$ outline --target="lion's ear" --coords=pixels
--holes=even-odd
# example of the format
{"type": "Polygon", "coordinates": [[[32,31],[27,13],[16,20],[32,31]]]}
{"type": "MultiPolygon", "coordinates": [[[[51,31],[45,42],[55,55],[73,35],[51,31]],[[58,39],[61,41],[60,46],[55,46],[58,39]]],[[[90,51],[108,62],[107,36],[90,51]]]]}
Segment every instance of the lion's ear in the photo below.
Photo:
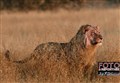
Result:
{"type": "Polygon", "coordinates": [[[100,28],[99,26],[98,26],[95,27],[99,32],[100,28]]]}
{"type": "Polygon", "coordinates": [[[77,35],[78,34],[82,34],[80,33],[84,34],[88,31],[91,25],[85,24],[87,25],[82,25],[78,31],[77,35]]]}
{"type": "Polygon", "coordinates": [[[81,27],[83,27],[83,31],[84,35],[88,30],[89,32],[89,26],[91,25],[85,25],[81,27]]]}
{"type": "Polygon", "coordinates": [[[87,26],[84,31],[87,32],[89,29],[87,26]]]}

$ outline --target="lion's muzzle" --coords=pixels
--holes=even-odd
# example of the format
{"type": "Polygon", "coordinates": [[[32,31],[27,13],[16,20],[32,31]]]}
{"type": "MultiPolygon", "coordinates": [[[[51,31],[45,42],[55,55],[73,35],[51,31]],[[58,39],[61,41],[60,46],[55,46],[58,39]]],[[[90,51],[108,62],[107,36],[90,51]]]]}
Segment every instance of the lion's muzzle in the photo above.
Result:
{"type": "Polygon", "coordinates": [[[103,39],[102,35],[98,35],[96,38],[95,37],[91,43],[93,44],[91,45],[102,45],[103,39]]]}

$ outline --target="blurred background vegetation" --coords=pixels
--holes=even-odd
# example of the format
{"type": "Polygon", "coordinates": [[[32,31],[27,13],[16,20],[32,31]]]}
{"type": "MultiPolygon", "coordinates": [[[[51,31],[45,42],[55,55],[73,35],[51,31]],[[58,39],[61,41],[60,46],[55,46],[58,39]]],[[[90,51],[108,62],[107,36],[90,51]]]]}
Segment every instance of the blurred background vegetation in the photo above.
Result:
{"type": "Polygon", "coordinates": [[[68,9],[79,9],[85,7],[118,7],[120,4],[120,0],[0,0],[0,10],[55,10],[59,8],[68,9]]]}

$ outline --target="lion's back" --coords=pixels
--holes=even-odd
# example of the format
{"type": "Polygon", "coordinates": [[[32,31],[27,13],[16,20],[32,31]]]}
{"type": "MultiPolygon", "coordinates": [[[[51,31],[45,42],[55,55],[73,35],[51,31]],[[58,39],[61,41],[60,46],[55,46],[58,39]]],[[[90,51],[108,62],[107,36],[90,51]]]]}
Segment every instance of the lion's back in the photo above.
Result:
{"type": "Polygon", "coordinates": [[[41,58],[41,57],[46,59],[50,59],[54,60],[59,58],[65,55],[64,52],[65,43],[61,43],[51,42],[47,42],[49,43],[44,43],[39,45],[35,48],[34,53],[35,54],[40,58],[41,58]],[[63,44],[64,44],[64,45],[63,46],[63,44]]]}

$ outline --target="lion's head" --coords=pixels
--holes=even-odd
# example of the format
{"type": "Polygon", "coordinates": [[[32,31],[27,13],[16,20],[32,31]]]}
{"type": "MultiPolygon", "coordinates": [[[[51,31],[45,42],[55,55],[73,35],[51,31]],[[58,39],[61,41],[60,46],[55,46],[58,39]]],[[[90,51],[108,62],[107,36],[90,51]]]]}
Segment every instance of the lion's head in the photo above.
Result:
{"type": "Polygon", "coordinates": [[[84,41],[84,44],[86,48],[91,46],[95,46],[102,45],[102,42],[103,38],[99,30],[99,27],[97,26],[88,25],[85,25],[81,26],[77,34],[78,35],[80,35],[77,37],[81,37],[82,35],[83,39],[82,41],[84,41]]]}

